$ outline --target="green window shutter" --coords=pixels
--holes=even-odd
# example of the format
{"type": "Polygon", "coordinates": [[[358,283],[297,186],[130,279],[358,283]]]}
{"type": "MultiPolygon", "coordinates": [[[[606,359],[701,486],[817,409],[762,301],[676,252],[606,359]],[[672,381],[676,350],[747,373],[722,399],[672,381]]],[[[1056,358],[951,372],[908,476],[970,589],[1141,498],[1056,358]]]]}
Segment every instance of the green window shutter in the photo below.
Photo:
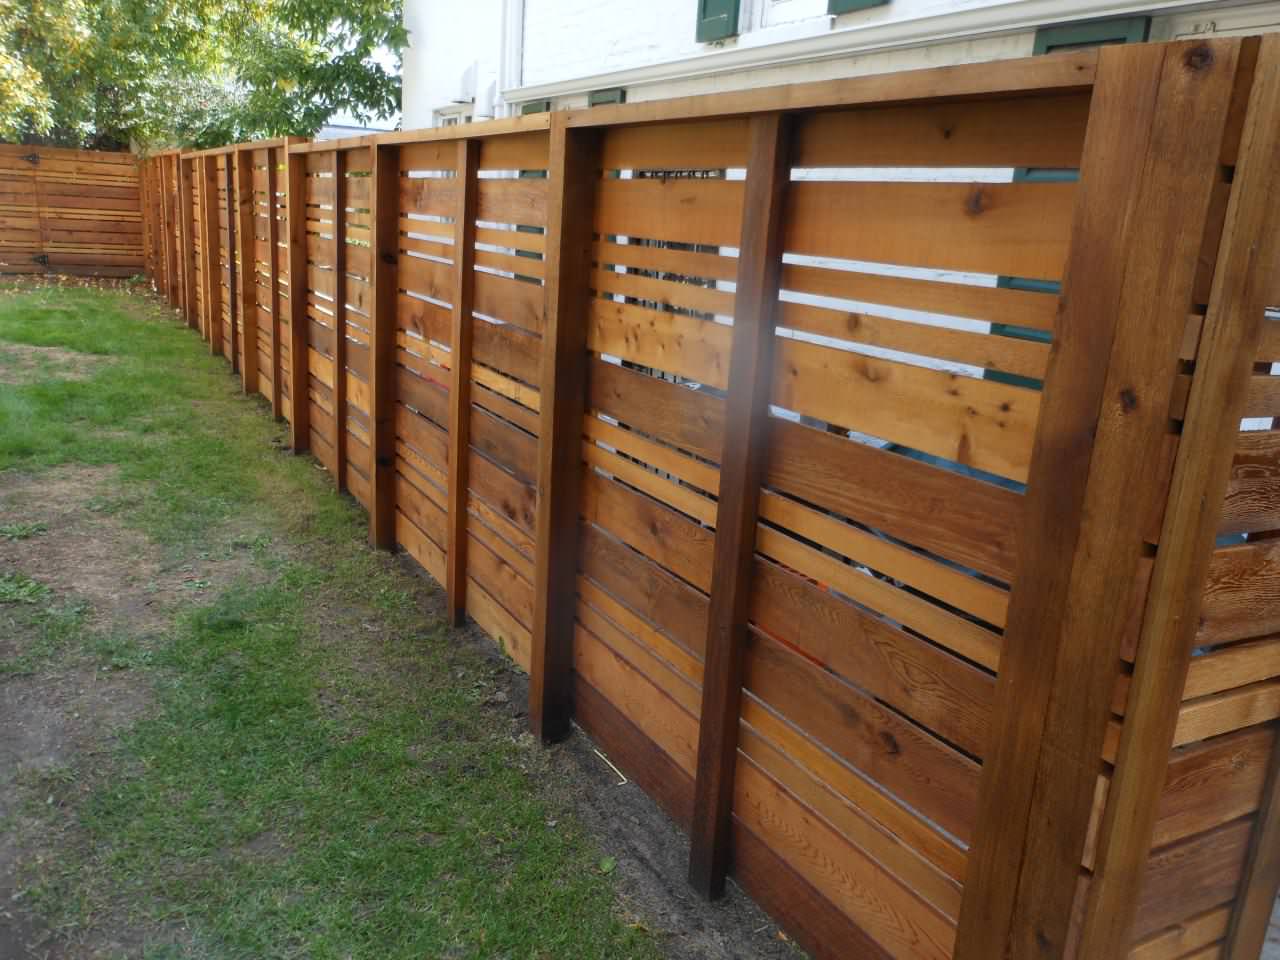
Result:
{"type": "Polygon", "coordinates": [[[738,31],[739,0],[698,0],[698,8],[696,40],[701,43],[713,42],[737,35],[738,31]]]}
{"type": "Polygon", "coordinates": [[[1067,50],[1111,44],[1143,42],[1148,38],[1151,17],[1139,16],[1135,17],[1094,21],[1043,28],[1036,32],[1033,54],[1038,55],[1067,50]]]}
{"type": "Polygon", "coordinates": [[[551,108],[551,101],[548,99],[527,102],[521,105],[520,111],[521,115],[527,115],[550,112],[551,108]]]}
{"type": "Polygon", "coordinates": [[[614,104],[622,104],[626,102],[626,92],[625,88],[618,87],[592,91],[588,94],[588,103],[589,107],[614,104]]]}
{"type": "Polygon", "coordinates": [[[889,4],[889,0],[828,0],[828,14],[836,15],[889,4]]]}
{"type": "MultiPolygon", "coordinates": [[[[1151,17],[1138,16],[1042,28],[1036,32],[1033,53],[1039,55],[1101,45],[1142,42],[1148,38],[1151,17]]],[[[1019,168],[1014,175],[1014,182],[1073,182],[1078,180],[1078,171],[1041,168],[1019,168]]],[[[1061,284],[1051,281],[1002,276],[997,279],[998,287],[1054,294],[1059,292],[1061,284]]],[[[993,322],[990,333],[1020,339],[1047,342],[1051,339],[1049,332],[993,322]]],[[[1040,381],[998,371],[987,370],[984,374],[985,379],[1031,388],[1040,388],[1040,381]]]]}

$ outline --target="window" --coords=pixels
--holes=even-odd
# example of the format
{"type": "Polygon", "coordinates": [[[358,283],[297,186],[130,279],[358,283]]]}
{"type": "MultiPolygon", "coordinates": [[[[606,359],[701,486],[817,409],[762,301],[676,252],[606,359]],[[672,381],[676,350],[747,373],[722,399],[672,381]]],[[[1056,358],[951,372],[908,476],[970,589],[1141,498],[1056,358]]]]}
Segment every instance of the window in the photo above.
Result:
{"type": "Polygon", "coordinates": [[[828,14],[835,15],[886,5],[890,0],[829,0],[828,9],[828,14]]]}
{"type": "Polygon", "coordinates": [[[614,104],[622,104],[626,102],[626,88],[618,87],[592,91],[588,94],[588,106],[593,107],[614,104]]]}
{"type": "Polygon", "coordinates": [[[706,43],[725,39],[738,34],[739,0],[698,0],[698,7],[696,37],[697,42],[706,43]]]}

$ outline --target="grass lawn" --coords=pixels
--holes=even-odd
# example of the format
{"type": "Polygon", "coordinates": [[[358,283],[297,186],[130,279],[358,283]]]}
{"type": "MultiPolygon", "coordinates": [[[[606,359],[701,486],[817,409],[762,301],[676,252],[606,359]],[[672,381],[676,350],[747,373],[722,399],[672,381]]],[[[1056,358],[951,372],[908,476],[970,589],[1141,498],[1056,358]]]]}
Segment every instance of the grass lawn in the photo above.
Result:
{"type": "Polygon", "coordinates": [[[508,667],[441,624],[432,587],[395,559],[365,547],[365,515],[308,459],[283,452],[283,430],[170,311],[130,291],[40,286],[0,290],[0,691],[77,704],[110,690],[113,709],[74,733],[81,748],[15,769],[0,824],[0,846],[12,848],[13,903],[0,907],[31,914],[50,943],[85,943],[83,955],[223,958],[650,957],[658,954],[654,936],[621,916],[612,867],[547,787],[556,775],[546,753],[525,734],[508,667]]]}

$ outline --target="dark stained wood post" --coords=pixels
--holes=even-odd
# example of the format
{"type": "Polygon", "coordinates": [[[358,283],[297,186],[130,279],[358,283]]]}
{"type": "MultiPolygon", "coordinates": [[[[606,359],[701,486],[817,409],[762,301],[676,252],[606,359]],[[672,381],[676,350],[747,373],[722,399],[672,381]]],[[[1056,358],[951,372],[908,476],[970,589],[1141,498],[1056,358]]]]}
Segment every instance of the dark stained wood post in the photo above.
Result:
{"type": "Polygon", "coordinates": [[[236,148],[232,155],[235,161],[236,219],[236,232],[239,266],[238,304],[241,317],[241,365],[242,387],[245,394],[259,392],[258,357],[258,343],[259,311],[257,301],[256,234],[254,220],[253,150],[251,146],[236,148]]]}
{"type": "Polygon", "coordinates": [[[279,421],[283,416],[282,352],[280,334],[280,303],[278,193],[278,164],[277,150],[286,154],[287,147],[268,147],[265,152],[267,180],[266,184],[267,228],[269,257],[268,270],[270,290],[271,357],[272,371],[271,375],[272,391],[271,402],[273,416],[279,421]]]}
{"type": "Polygon", "coordinates": [[[347,410],[346,311],[347,289],[346,247],[346,208],[347,204],[346,151],[334,149],[332,166],[334,185],[333,267],[334,271],[334,333],[333,364],[334,370],[333,403],[335,430],[334,444],[335,456],[335,483],[339,491],[347,490],[347,410]]]}
{"type": "Polygon", "coordinates": [[[701,707],[688,882],[704,897],[715,898],[723,893],[729,858],[731,812],[738,737],[741,689],[760,491],[767,451],[770,390],[781,262],[784,201],[790,174],[790,122],[786,116],[774,113],[751,117],[729,373],[701,707]]]}
{"type": "Polygon", "coordinates": [[[310,446],[309,347],[307,308],[306,191],[307,153],[290,151],[286,148],[288,235],[290,339],[290,445],[295,454],[306,452],[310,446]]]}
{"type": "MultiPolygon", "coordinates": [[[[240,353],[242,346],[236,318],[240,307],[239,272],[237,261],[239,231],[235,168],[237,152],[235,148],[231,148],[223,155],[224,165],[221,181],[225,194],[225,212],[227,220],[227,285],[228,311],[227,322],[229,329],[223,328],[223,336],[230,339],[232,372],[241,373],[241,360],[240,353]]],[[[221,250],[221,232],[219,228],[219,246],[221,250]]],[[[219,275],[219,287],[221,291],[221,269],[219,275]]]]}
{"type": "MultiPolygon", "coordinates": [[[[1243,90],[1250,100],[1210,296],[1148,599],[1117,759],[1099,835],[1098,851],[1082,921],[1079,956],[1123,957],[1129,946],[1141,881],[1148,860],[1211,559],[1268,298],[1266,286],[1280,267],[1280,234],[1270,227],[1280,214],[1280,38],[1268,38],[1251,76],[1245,70],[1243,90]]],[[[1258,940],[1239,957],[1257,958],[1277,890],[1271,881],[1261,924],[1244,922],[1258,940]]],[[[1280,866],[1279,839],[1272,837],[1271,860],[1280,866]]],[[[1237,920],[1249,908],[1237,909],[1237,920]]]]}
{"type": "Polygon", "coordinates": [[[181,248],[178,252],[181,263],[181,308],[189,328],[197,329],[199,320],[196,310],[195,244],[195,214],[193,191],[194,168],[197,161],[184,158],[179,154],[176,159],[178,198],[178,222],[181,248]]]}
{"type": "Polygon", "coordinates": [[[469,138],[457,141],[455,166],[456,196],[454,215],[453,254],[454,261],[451,326],[451,381],[449,401],[448,523],[446,561],[447,617],[453,625],[463,625],[466,617],[468,470],[470,452],[471,366],[474,321],[473,314],[476,205],[478,190],[479,141],[469,138]]]}
{"type": "Polygon", "coordinates": [[[180,303],[180,291],[177,276],[178,251],[177,244],[176,216],[175,212],[177,195],[176,173],[178,162],[178,154],[161,157],[162,196],[164,220],[164,245],[166,288],[166,295],[171,306],[177,307],[180,303]]]}
{"type": "Polygon", "coordinates": [[[370,308],[370,431],[371,461],[369,524],[370,543],[380,549],[392,550],[395,544],[395,361],[398,296],[400,150],[398,146],[375,144],[372,148],[372,171],[370,189],[371,219],[371,272],[372,304],[370,308]]]}
{"type": "Polygon", "coordinates": [[[996,732],[982,768],[977,826],[966,872],[955,960],[1063,957],[1128,618],[1132,609],[1150,521],[1167,497],[1171,474],[1154,468],[1168,436],[1170,403],[1179,360],[1183,318],[1191,311],[1198,254],[1206,226],[1230,96],[1235,82],[1238,47],[1229,41],[1107,47],[1100,52],[1061,304],[1031,463],[991,729],[996,732]]]}
{"type": "Polygon", "coordinates": [[[535,533],[535,571],[529,712],[531,731],[547,743],[567,736],[572,710],[573,630],[575,611],[582,464],[581,445],[587,370],[587,321],[591,271],[594,207],[601,167],[601,131],[567,127],[560,116],[553,114],[550,127],[549,180],[545,278],[546,314],[541,355],[539,436],[535,533]]]}
{"type": "Polygon", "coordinates": [[[203,329],[212,356],[221,353],[223,332],[221,324],[220,305],[220,271],[218,256],[220,245],[218,225],[217,181],[216,158],[206,153],[200,158],[201,172],[201,240],[203,301],[203,329]]]}

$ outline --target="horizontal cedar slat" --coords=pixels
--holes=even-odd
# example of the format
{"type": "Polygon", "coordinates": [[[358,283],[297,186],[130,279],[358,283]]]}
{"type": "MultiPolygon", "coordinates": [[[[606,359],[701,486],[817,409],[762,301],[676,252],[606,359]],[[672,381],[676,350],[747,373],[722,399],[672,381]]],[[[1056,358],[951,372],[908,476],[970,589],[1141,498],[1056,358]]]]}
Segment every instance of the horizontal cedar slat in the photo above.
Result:
{"type": "Polygon", "coordinates": [[[993,381],[933,370],[781,337],[776,347],[772,399],[775,404],[843,427],[850,428],[991,473],[1022,481],[1027,479],[1032,444],[1040,406],[1038,392],[993,381]]]}
{"type": "Polygon", "coordinates": [[[1158,848],[1256,811],[1260,803],[1268,761],[1276,740],[1276,729],[1270,725],[1240,731],[1174,750],[1169,765],[1162,794],[1151,847],[1158,848]]]}
{"type": "Polygon", "coordinates": [[[1240,433],[1230,479],[1223,507],[1219,532],[1223,534],[1247,533],[1267,530],[1280,529],[1280,431],[1247,431],[1240,433]]]}
{"type": "Polygon", "coordinates": [[[904,630],[836,597],[804,578],[776,564],[757,557],[750,610],[753,622],[763,631],[793,645],[826,668],[855,683],[926,728],[979,757],[985,751],[994,693],[994,679],[984,672],[954,658],[904,630]]]}
{"type": "Polygon", "coordinates": [[[1052,280],[1060,279],[1064,269],[1076,188],[1074,183],[955,184],[797,181],[790,190],[784,248],[790,253],[1052,280]]]}
{"type": "Polygon", "coordinates": [[[1160,931],[1181,919],[1198,914],[1233,898],[1243,870],[1253,824],[1251,818],[1230,823],[1216,829],[1157,851],[1152,854],[1142,881],[1133,935],[1138,940],[1160,931]]]}
{"type": "Polygon", "coordinates": [[[603,179],[597,190],[595,214],[595,231],[603,235],[615,235],[673,242],[736,246],[740,239],[739,228],[742,212],[743,182],[707,179],[637,180],[603,179]]]}
{"type": "Polygon", "coordinates": [[[1007,582],[1011,575],[1022,497],[1010,490],[779,418],[774,418],[767,479],[769,485],[878,529],[902,540],[1007,582]]]}
{"type": "Polygon", "coordinates": [[[979,765],[880,706],[866,694],[832,676],[774,640],[753,633],[745,659],[743,687],[814,739],[844,758],[865,775],[966,842],[970,837],[976,812],[979,765]]]}
{"type": "Polygon", "coordinates": [[[1262,541],[1217,549],[1211,560],[1201,613],[1201,624],[1196,640],[1197,644],[1225,642],[1280,632],[1280,541],[1262,541]]]}

